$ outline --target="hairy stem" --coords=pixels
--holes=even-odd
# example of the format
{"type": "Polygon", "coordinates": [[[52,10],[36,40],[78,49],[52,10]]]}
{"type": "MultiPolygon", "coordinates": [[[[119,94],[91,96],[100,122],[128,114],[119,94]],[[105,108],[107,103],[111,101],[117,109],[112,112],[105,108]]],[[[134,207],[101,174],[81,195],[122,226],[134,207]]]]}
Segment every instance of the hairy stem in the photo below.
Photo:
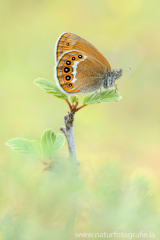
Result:
{"type": "Polygon", "coordinates": [[[74,137],[73,128],[74,116],[74,112],[70,112],[67,116],[64,117],[65,123],[65,128],[64,126],[59,129],[64,133],[64,134],[67,140],[69,152],[69,159],[73,165],[74,171],[77,172],[78,172],[79,161],[77,160],[75,144],[74,137]]]}

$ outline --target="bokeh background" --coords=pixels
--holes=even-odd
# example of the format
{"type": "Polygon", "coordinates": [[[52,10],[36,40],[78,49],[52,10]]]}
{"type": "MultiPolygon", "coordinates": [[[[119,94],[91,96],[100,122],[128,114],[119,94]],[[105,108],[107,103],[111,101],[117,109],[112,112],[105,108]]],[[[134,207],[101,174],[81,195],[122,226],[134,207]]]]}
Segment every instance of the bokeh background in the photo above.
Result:
{"type": "MultiPolygon", "coordinates": [[[[86,39],[99,49],[108,60],[113,68],[128,66],[132,68],[132,78],[126,71],[118,82],[118,88],[122,97],[121,101],[113,103],[99,104],[86,107],[76,114],[74,129],[77,153],[77,157],[81,164],[80,169],[82,180],[87,182],[88,189],[93,188],[101,175],[103,167],[104,184],[100,184],[103,193],[106,188],[111,190],[107,192],[109,205],[111,196],[115,199],[122,186],[121,181],[125,184],[138,178],[135,185],[141,186],[140,193],[144,193],[144,202],[134,193],[133,186],[128,188],[125,200],[119,194],[119,199],[123,202],[124,206],[111,214],[108,220],[109,224],[108,231],[121,230],[133,214],[137,216],[129,226],[135,226],[134,231],[146,229],[151,230],[157,224],[159,213],[160,149],[160,110],[159,106],[160,100],[160,69],[159,65],[160,53],[160,1],[138,0],[131,1],[123,0],[83,0],[79,1],[31,0],[26,1],[14,0],[7,0],[0,3],[0,76],[1,80],[0,87],[1,91],[0,96],[1,115],[0,122],[1,200],[1,219],[4,227],[0,231],[2,239],[21,239],[18,227],[23,218],[25,223],[21,229],[24,240],[29,230],[32,234],[29,239],[40,239],[45,236],[52,239],[49,232],[55,226],[62,227],[61,218],[54,226],[55,220],[51,221],[49,229],[42,224],[45,230],[39,235],[38,224],[35,219],[40,214],[44,222],[48,218],[50,210],[48,210],[48,215],[44,217],[45,207],[49,197],[43,200],[43,213],[35,212],[34,224],[28,223],[28,213],[35,209],[36,202],[32,205],[32,199],[50,193],[42,190],[49,182],[46,172],[44,179],[41,175],[42,165],[38,160],[25,158],[17,155],[3,144],[9,139],[19,137],[39,140],[43,132],[48,128],[52,129],[55,133],[59,133],[64,121],[63,117],[67,114],[68,106],[64,101],[42,91],[32,83],[37,78],[44,78],[53,81],[54,49],[57,38],[64,32],[72,32],[86,39]],[[147,216],[152,216],[145,226],[146,213],[151,203],[151,209],[147,216]],[[14,229],[15,225],[15,238],[10,237],[7,229],[14,229]],[[121,219],[125,211],[126,217],[122,225],[121,219]],[[148,199],[149,192],[154,195],[148,199]],[[111,222],[115,218],[120,220],[111,222]],[[137,221],[141,227],[137,228],[137,221]]],[[[84,230],[82,224],[87,218],[86,231],[91,225],[95,230],[97,225],[91,224],[88,217],[89,213],[84,212],[84,219],[77,218],[77,230],[84,230]]],[[[68,155],[67,143],[56,156],[67,161],[68,155]]],[[[95,196],[92,202],[101,205],[100,209],[105,209],[102,202],[98,203],[96,199],[102,195],[94,191],[95,196]]],[[[106,222],[107,217],[98,216],[105,222],[103,229],[108,226],[106,222]]],[[[85,96],[80,95],[81,103],[85,96]]]]}

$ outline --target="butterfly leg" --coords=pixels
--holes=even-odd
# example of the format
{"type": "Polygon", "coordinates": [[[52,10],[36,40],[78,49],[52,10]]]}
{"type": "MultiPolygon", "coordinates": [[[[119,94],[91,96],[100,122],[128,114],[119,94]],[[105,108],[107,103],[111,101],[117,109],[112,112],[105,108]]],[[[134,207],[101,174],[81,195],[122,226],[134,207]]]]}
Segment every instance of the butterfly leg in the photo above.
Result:
{"type": "Polygon", "coordinates": [[[115,86],[115,99],[118,103],[118,101],[116,97],[116,90],[118,90],[117,85],[118,84],[114,84],[113,86],[112,84],[112,87],[115,86]]]}
{"type": "Polygon", "coordinates": [[[101,97],[101,87],[100,90],[100,96],[98,102],[99,103],[100,103],[101,97]]]}

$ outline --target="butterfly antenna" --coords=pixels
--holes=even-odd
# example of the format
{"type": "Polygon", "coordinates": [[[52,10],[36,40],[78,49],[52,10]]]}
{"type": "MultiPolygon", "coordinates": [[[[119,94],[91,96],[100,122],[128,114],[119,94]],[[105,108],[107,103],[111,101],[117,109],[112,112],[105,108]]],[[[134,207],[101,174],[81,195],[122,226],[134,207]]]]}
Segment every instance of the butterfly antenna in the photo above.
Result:
{"type": "Polygon", "coordinates": [[[132,75],[131,70],[130,72],[131,68],[129,67],[123,67],[120,69],[124,69],[122,70],[129,72],[132,77],[132,75]],[[123,68],[129,68],[130,70],[127,70],[123,68]]]}
{"type": "Polygon", "coordinates": [[[129,68],[131,71],[131,67],[127,66],[123,67],[121,67],[121,69],[125,68],[129,68]]]}

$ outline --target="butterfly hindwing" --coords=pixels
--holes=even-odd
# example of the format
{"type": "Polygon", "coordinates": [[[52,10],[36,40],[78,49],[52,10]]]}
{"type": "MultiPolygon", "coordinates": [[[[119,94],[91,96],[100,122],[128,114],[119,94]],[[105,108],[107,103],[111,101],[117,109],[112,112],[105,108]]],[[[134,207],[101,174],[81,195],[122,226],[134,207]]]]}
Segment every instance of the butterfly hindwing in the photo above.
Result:
{"type": "Polygon", "coordinates": [[[102,85],[106,72],[106,68],[98,61],[94,58],[90,56],[85,53],[77,51],[71,51],[63,54],[60,58],[57,64],[56,69],[56,76],[57,82],[60,87],[62,91],[69,94],[84,93],[95,91],[99,89],[102,85]]]}
{"type": "Polygon", "coordinates": [[[55,49],[56,61],[58,61],[58,60],[62,55],[63,54],[68,51],[78,51],[83,52],[88,55],[96,59],[110,71],[111,69],[111,67],[109,63],[105,57],[89,42],[75,34],[71,33],[63,33],[59,38],[56,44],[55,49]]]}

